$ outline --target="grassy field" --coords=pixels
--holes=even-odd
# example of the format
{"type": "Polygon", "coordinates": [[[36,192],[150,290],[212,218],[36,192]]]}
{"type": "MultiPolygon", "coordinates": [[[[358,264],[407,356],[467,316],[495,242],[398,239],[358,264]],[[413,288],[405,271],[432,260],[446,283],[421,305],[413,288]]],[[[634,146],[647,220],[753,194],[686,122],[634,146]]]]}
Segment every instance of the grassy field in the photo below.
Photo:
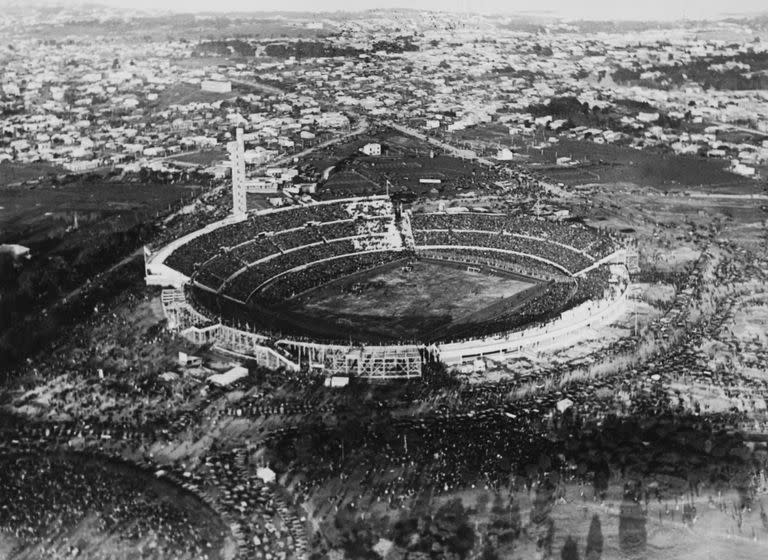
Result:
{"type": "Polygon", "coordinates": [[[513,137],[508,134],[506,128],[496,123],[457,132],[454,137],[460,142],[481,143],[487,145],[516,147],[522,155],[526,156],[530,165],[556,181],[570,185],[631,183],[643,187],[650,187],[664,191],[698,190],[725,193],[749,193],[760,192],[762,188],[759,182],[741,177],[728,171],[728,162],[722,159],[709,159],[693,156],[666,154],[650,149],[640,150],[629,147],[563,138],[557,143],[542,149],[534,149],[530,138],[513,137]],[[580,162],[580,166],[567,168],[555,166],[556,158],[566,156],[580,162]]]}
{"type": "Polygon", "coordinates": [[[398,267],[384,271],[376,270],[368,275],[355,277],[345,282],[335,282],[314,292],[305,301],[303,311],[306,316],[332,320],[350,333],[364,331],[387,338],[405,338],[422,336],[438,328],[453,324],[460,324],[462,319],[500,300],[514,295],[530,287],[531,283],[507,277],[493,276],[425,262],[417,262],[409,273],[398,267]]]}
{"type": "Polygon", "coordinates": [[[233,87],[231,92],[225,93],[220,93],[203,91],[200,85],[183,83],[179,82],[162,91],[159,95],[155,103],[158,109],[165,109],[171,105],[178,104],[182,105],[194,102],[200,102],[211,103],[216,101],[234,98],[241,94],[249,92],[233,87]]]}
{"type": "Polygon", "coordinates": [[[81,226],[117,216],[138,215],[149,216],[166,209],[170,204],[193,195],[198,191],[197,187],[187,187],[164,185],[77,182],[69,185],[55,187],[51,186],[0,188],[0,242],[11,240],[23,244],[51,236],[73,224],[75,213],[81,226]]]}
{"type": "Polygon", "coordinates": [[[541,164],[540,168],[555,180],[570,184],[594,183],[599,184],[631,183],[664,191],[699,190],[726,193],[753,193],[762,191],[760,183],[735,175],[727,170],[727,162],[720,159],[708,159],[691,156],[668,155],[649,150],[640,150],[608,144],[601,145],[585,141],[563,140],[543,150],[527,149],[522,152],[530,156],[531,163],[541,164]],[[562,168],[554,165],[556,158],[566,156],[582,163],[574,168],[562,168]]]}
{"type": "Polygon", "coordinates": [[[320,195],[331,193],[336,196],[365,195],[384,192],[388,180],[392,186],[392,192],[403,191],[424,195],[435,189],[445,195],[456,194],[463,191],[487,188],[501,178],[494,171],[472,161],[437,153],[432,146],[420,140],[405,136],[393,130],[382,129],[313,153],[303,161],[313,166],[321,173],[331,166],[337,166],[320,189],[320,195]],[[370,142],[382,143],[383,156],[366,156],[359,152],[359,148],[370,142]],[[440,183],[420,183],[420,179],[439,179],[440,183]]]}
{"type": "Polygon", "coordinates": [[[0,164],[0,187],[23,181],[36,179],[51,174],[59,174],[65,172],[63,168],[45,163],[16,163],[4,162],[0,164]]]}

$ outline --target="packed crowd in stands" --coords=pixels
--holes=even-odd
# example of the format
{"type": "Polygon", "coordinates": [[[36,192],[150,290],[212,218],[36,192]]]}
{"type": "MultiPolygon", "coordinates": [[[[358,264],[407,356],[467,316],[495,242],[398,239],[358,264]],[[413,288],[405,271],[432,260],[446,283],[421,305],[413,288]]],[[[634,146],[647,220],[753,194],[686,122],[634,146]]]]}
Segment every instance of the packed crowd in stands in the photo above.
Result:
{"type": "Polygon", "coordinates": [[[275,236],[266,236],[257,238],[249,242],[231,250],[231,254],[245,265],[265,258],[271,255],[279,253],[281,250],[273,238],[275,236]]]}
{"type": "Polygon", "coordinates": [[[602,266],[591,270],[578,279],[578,287],[575,294],[571,300],[571,304],[578,304],[590,300],[598,300],[603,298],[608,290],[611,273],[608,266],[602,266]]]}
{"type": "Polygon", "coordinates": [[[534,237],[561,244],[586,253],[595,259],[599,259],[608,255],[615,250],[615,244],[608,235],[576,223],[568,223],[545,220],[539,220],[523,215],[511,215],[476,213],[440,213],[426,214],[416,213],[411,216],[411,226],[413,230],[471,230],[497,233],[502,231],[506,233],[534,237]]]}
{"type": "Polygon", "coordinates": [[[522,255],[474,248],[470,249],[463,249],[454,248],[447,250],[419,250],[419,255],[423,257],[462,263],[469,265],[485,266],[508,271],[537,279],[563,279],[568,278],[562,271],[540,260],[522,255]]]}
{"type": "MultiPolygon", "coordinates": [[[[391,201],[383,200],[347,201],[294,208],[254,215],[242,222],[221,228],[192,241],[174,252],[166,262],[185,271],[192,267],[195,282],[240,302],[246,302],[258,293],[254,302],[271,304],[360,269],[381,261],[381,256],[366,257],[359,254],[366,251],[390,251],[401,246],[402,240],[395,226],[391,201]],[[307,264],[346,255],[350,258],[304,268],[307,264]],[[290,271],[285,282],[270,281],[290,271]]],[[[472,260],[542,279],[557,281],[553,286],[534,295],[522,306],[515,300],[507,301],[508,306],[474,330],[481,335],[500,330],[512,330],[526,323],[549,320],[565,307],[602,295],[606,278],[604,272],[591,273],[583,282],[563,282],[563,276],[576,273],[594,264],[595,259],[609,254],[616,246],[610,237],[580,224],[538,220],[523,216],[477,213],[437,214],[413,214],[411,224],[416,250],[429,246],[470,247],[457,250],[465,261],[470,255],[472,260]]]]}
{"type": "Polygon", "coordinates": [[[250,220],[246,220],[224,226],[199,236],[178,248],[165,260],[165,264],[189,276],[193,274],[198,267],[221,252],[223,248],[235,246],[255,238],[259,232],[250,220]]]}
{"type": "MultiPolygon", "coordinates": [[[[253,215],[242,221],[226,225],[199,236],[175,250],[165,261],[167,265],[190,276],[204,264],[223,252],[231,251],[234,256],[245,264],[254,262],[275,253],[327,240],[360,235],[383,233],[392,223],[393,216],[391,205],[388,201],[343,202],[332,204],[320,204],[304,207],[295,207],[273,212],[253,215]]],[[[213,263],[212,276],[221,278],[224,271],[215,270],[226,262],[213,263]]],[[[233,271],[223,277],[231,275],[233,271]]]]}
{"type": "Polygon", "coordinates": [[[278,302],[291,298],[308,290],[325,284],[333,280],[340,278],[365,270],[377,267],[390,262],[405,258],[405,253],[398,251],[380,252],[356,254],[333,260],[321,262],[300,270],[288,274],[282,277],[281,281],[270,284],[258,295],[259,300],[265,302],[278,302]]]}
{"type": "Polygon", "coordinates": [[[354,217],[348,209],[350,202],[338,201],[340,202],[315,204],[301,207],[292,206],[264,213],[255,214],[249,218],[259,231],[280,231],[303,227],[307,222],[328,222],[346,220],[354,217]]]}
{"type": "MultiPolygon", "coordinates": [[[[575,291],[575,282],[552,282],[537,292],[532,297],[526,298],[522,304],[518,303],[515,298],[509,298],[498,305],[493,316],[468,326],[462,327],[460,332],[461,338],[474,338],[491,335],[496,333],[513,331],[522,327],[529,328],[537,326],[555,318],[566,308],[573,306],[571,300],[575,291]]],[[[451,332],[450,337],[457,338],[457,332],[451,332]]]]}
{"type": "Polygon", "coordinates": [[[574,274],[592,265],[594,261],[579,252],[551,242],[499,232],[480,232],[457,230],[413,230],[416,247],[442,246],[484,247],[517,252],[540,257],[565,268],[569,273],[574,274]]]}
{"type": "Polygon", "coordinates": [[[340,240],[298,249],[278,255],[271,259],[259,262],[257,266],[252,266],[234,278],[225,288],[225,294],[241,301],[246,301],[251,293],[262,284],[282,273],[312,262],[329,258],[355,253],[356,249],[354,243],[350,240],[340,240]]]}
{"type": "MultiPolygon", "coordinates": [[[[234,258],[237,250],[212,260],[195,277],[196,281],[238,301],[271,305],[290,298],[307,290],[360,270],[374,267],[404,255],[406,253],[379,250],[389,248],[385,240],[377,241],[376,235],[330,242],[316,241],[314,245],[293,248],[283,253],[270,252],[271,257],[247,268],[244,262],[234,258]],[[224,282],[228,275],[243,269],[228,282],[224,282]],[[369,255],[360,253],[366,250],[378,251],[369,255]],[[280,281],[269,282],[279,276],[280,281]]],[[[494,267],[544,280],[557,280],[544,289],[527,294],[524,303],[513,297],[497,304],[492,313],[480,323],[462,326],[457,332],[439,332],[440,340],[455,340],[511,331],[543,323],[555,318],[564,310],[591,299],[600,299],[605,295],[610,275],[608,267],[600,267],[589,272],[577,281],[571,280],[555,267],[531,257],[495,251],[489,248],[439,252],[427,250],[423,256],[494,267]]],[[[462,245],[496,247],[543,256],[575,273],[593,263],[583,254],[549,242],[503,234],[445,231],[415,231],[416,245],[462,245]]],[[[258,240],[266,246],[276,238],[316,230],[315,225],[306,228],[258,240]]],[[[227,308],[227,315],[241,316],[242,322],[254,323],[247,310],[238,311],[227,308]]]]}
{"type": "Polygon", "coordinates": [[[231,253],[225,253],[215,257],[204,266],[199,268],[197,273],[194,276],[194,280],[212,289],[216,289],[220,288],[227,278],[245,266],[244,262],[237,258],[231,253]]]}

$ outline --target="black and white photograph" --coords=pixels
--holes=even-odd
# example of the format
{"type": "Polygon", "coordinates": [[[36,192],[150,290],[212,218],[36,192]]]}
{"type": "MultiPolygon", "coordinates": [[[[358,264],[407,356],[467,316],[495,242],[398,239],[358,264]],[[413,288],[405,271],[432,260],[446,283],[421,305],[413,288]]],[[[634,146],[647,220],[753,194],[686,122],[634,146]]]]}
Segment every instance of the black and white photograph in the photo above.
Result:
{"type": "Polygon", "coordinates": [[[0,0],[0,560],[764,560],[768,555],[768,6],[764,0],[216,0],[0,0]]]}

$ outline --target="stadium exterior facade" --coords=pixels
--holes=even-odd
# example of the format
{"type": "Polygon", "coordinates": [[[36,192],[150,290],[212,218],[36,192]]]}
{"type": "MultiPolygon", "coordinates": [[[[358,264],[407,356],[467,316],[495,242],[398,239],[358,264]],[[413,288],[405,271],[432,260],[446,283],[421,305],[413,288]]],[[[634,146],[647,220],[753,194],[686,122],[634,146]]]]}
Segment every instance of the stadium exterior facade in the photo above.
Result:
{"type": "MultiPolygon", "coordinates": [[[[266,368],[292,371],[313,370],[329,375],[344,375],[375,379],[419,377],[426,361],[441,361],[451,367],[480,358],[498,359],[576,341],[584,328],[614,321],[625,312],[629,281],[626,265],[627,248],[612,248],[608,254],[597,257],[558,241],[528,234],[452,228],[450,235],[487,239],[508,244],[513,249],[457,241],[451,244],[431,242],[430,237],[442,239],[447,235],[444,229],[430,228],[429,223],[453,218],[445,214],[411,215],[394,207],[388,196],[375,196],[328,201],[304,206],[237,214],[182,237],[152,253],[145,251],[146,284],[164,287],[162,301],[169,328],[198,345],[211,345],[222,351],[253,360],[266,368]],[[267,330],[221,318],[191,301],[185,290],[192,286],[230,303],[244,304],[254,298],[258,288],[275,285],[311,266],[353,256],[402,252],[424,256],[449,255],[474,250],[506,258],[515,256],[548,264],[555,273],[575,279],[602,265],[611,269],[611,280],[602,297],[585,301],[545,323],[518,330],[452,341],[415,344],[371,344],[337,341],[328,344],[305,336],[277,336],[267,330]],[[551,252],[561,250],[580,262],[566,266],[525,248],[530,245],[551,252]],[[175,257],[196,244],[203,246],[202,264],[175,257]],[[254,254],[257,243],[274,245],[273,253],[253,257],[252,263],[236,255],[254,254]],[[309,230],[321,240],[298,246],[294,238],[307,236],[309,230]],[[240,242],[206,253],[205,247],[223,245],[230,233],[240,242]],[[280,262],[307,255],[312,262],[291,263],[282,271],[280,262]],[[239,297],[233,288],[252,277],[256,279],[239,297]],[[259,226],[277,222],[288,224],[282,231],[260,231],[274,226],[259,226]],[[274,268],[277,272],[265,280],[264,268],[274,268]],[[323,251],[327,252],[315,261],[311,255],[323,251]],[[345,231],[331,237],[330,231],[345,231]]],[[[464,221],[503,220],[505,216],[465,214],[457,218],[464,221]]]]}

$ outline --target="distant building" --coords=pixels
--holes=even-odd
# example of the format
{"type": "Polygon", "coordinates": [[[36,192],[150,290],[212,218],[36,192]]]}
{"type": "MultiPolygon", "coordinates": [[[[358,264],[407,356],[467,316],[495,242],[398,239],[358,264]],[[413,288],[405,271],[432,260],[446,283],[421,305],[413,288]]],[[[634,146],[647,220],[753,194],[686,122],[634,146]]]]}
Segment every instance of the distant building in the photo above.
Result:
{"type": "Polygon", "coordinates": [[[515,155],[509,148],[503,148],[497,151],[495,158],[499,160],[505,161],[514,159],[515,155]]]}
{"type": "Polygon", "coordinates": [[[368,143],[360,149],[361,152],[369,156],[377,156],[381,155],[381,144],[377,143],[368,143]]]}
{"type": "Polygon", "coordinates": [[[346,387],[349,383],[349,376],[331,376],[325,378],[324,383],[325,387],[339,388],[346,387]]]}
{"type": "Polygon", "coordinates": [[[231,81],[206,80],[201,81],[201,90],[203,91],[217,93],[228,93],[232,91],[231,81]]]}
{"type": "Polygon", "coordinates": [[[179,352],[178,357],[178,361],[179,365],[186,367],[198,367],[202,365],[202,359],[199,357],[187,354],[183,352],[179,352]]]}
{"type": "Polygon", "coordinates": [[[87,171],[92,170],[97,168],[99,164],[99,160],[93,159],[91,160],[77,160],[70,162],[65,163],[63,166],[70,171],[75,173],[87,171]]]}
{"type": "Polygon", "coordinates": [[[753,167],[751,167],[737,161],[734,161],[731,167],[731,171],[736,174],[748,177],[752,177],[756,175],[756,169],[753,167]]]}
{"type": "Polygon", "coordinates": [[[660,116],[658,112],[650,113],[640,112],[637,117],[638,121],[647,123],[659,121],[660,116]]]}

